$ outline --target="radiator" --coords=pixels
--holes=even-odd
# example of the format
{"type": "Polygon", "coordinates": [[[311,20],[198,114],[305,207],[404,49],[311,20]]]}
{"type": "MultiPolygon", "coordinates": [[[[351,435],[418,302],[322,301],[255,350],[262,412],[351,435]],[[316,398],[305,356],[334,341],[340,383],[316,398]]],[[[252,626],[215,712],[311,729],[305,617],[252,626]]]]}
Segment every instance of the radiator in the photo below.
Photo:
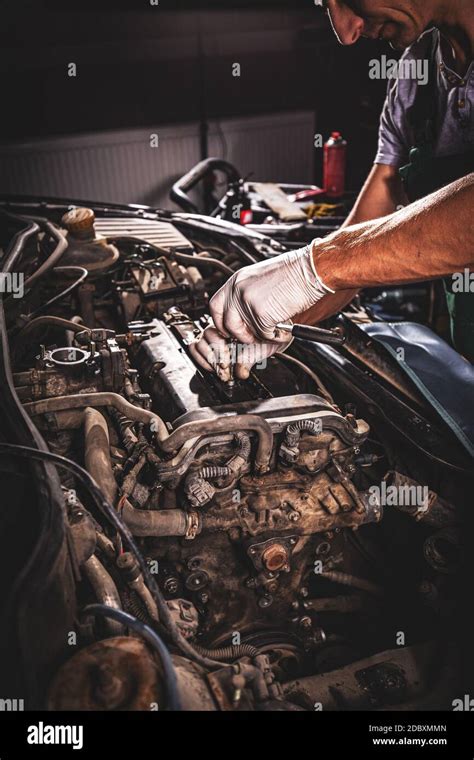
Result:
{"type": "MultiPolygon", "coordinates": [[[[168,196],[172,183],[200,160],[198,124],[182,124],[151,127],[140,129],[100,132],[0,145],[0,193],[68,197],[80,200],[143,204],[175,209],[168,196]]],[[[209,122],[209,155],[224,157],[236,166],[243,177],[252,173],[252,180],[312,183],[314,117],[312,112],[293,112],[209,122]]]]}

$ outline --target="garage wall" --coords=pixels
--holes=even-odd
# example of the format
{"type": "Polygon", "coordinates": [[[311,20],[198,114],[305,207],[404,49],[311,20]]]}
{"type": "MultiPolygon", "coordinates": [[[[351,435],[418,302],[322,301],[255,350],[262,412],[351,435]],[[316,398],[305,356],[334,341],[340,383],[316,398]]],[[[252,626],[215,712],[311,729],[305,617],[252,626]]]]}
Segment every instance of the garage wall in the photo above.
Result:
{"type": "MultiPolygon", "coordinates": [[[[197,123],[176,125],[158,125],[144,129],[116,130],[10,143],[0,147],[0,193],[28,194],[113,202],[138,203],[175,209],[168,196],[172,183],[200,160],[199,128],[197,123]],[[151,142],[157,143],[157,147],[151,147],[151,142]]],[[[254,180],[312,183],[314,114],[308,111],[292,113],[277,113],[261,116],[210,121],[208,135],[209,155],[225,158],[235,165],[243,176],[251,174],[254,180]]]]}
{"type": "MultiPolygon", "coordinates": [[[[315,131],[327,137],[336,128],[348,141],[348,186],[356,191],[365,178],[375,155],[379,115],[387,84],[368,78],[368,60],[386,47],[367,39],[348,49],[338,44],[325,15],[308,0],[214,0],[215,10],[206,10],[204,0],[162,0],[153,9],[146,0],[0,0],[2,11],[0,27],[0,89],[1,95],[0,144],[9,145],[23,141],[41,148],[39,141],[58,137],[62,158],[65,136],[82,145],[81,139],[97,142],[95,158],[87,158],[82,148],[74,163],[79,190],[96,190],[109,198],[161,203],[171,171],[175,176],[203,155],[224,155],[225,146],[217,133],[215,142],[189,154],[185,144],[178,158],[173,169],[164,155],[149,157],[137,181],[129,164],[137,160],[131,146],[140,130],[168,129],[168,125],[177,125],[175,134],[194,135],[198,124],[211,124],[221,121],[228,133],[228,157],[244,173],[251,170],[259,178],[306,182],[310,165],[314,170],[308,181],[321,181],[323,151],[317,151],[308,164],[307,144],[301,145],[298,130],[291,140],[276,138],[277,150],[273,148],[272,115],[315,113],[315,131]],[[255,132],[251,142],[231,137],[231,122],[256,119],[270,125],[269,140],[263,151],[255,132]],[[114,159],[107,171],[117,179],[107,185],[103,160],[108,154],[114,159]],[[267,150],[278,157],[277,164],[261,163],[267,150]],[[76,76],[68,76],[69,64],[76,64],[76,76]],[[84,177],[80,155],[91,173],[84,177]],[[241,67],[240,76],[232,76],[236,62],[241,67]],[[122,150],[109,145],[118,139],[122,150]]],[[[58,175],[59,146],[53,165],[43,157],[48,171],[39,183],[36,158],[31,167],[14,152],[15,162],[6,167],[34,180],[30,193],[44,187],[64,188],[63,178],[58,175]]],[[[6,182],[0,172],[0,192],[10,191],[21,180],[9,174],[6,182]]]]}

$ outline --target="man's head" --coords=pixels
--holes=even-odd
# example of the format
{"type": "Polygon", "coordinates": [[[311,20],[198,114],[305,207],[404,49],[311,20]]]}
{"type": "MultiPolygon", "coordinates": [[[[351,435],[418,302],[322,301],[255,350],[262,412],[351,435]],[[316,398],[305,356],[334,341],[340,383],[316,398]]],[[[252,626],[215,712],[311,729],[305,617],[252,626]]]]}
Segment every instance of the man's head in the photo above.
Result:
{"type": "Polygon", "coordinates": [[[353,44],[361,37],[386,40],[395,49],[403,49],[414,43],[433,20],[435,9],[438,4],[435,0],[315,0],[315,3],[327,9],[334,30],[340,42],[345,45],[353,44]]]}

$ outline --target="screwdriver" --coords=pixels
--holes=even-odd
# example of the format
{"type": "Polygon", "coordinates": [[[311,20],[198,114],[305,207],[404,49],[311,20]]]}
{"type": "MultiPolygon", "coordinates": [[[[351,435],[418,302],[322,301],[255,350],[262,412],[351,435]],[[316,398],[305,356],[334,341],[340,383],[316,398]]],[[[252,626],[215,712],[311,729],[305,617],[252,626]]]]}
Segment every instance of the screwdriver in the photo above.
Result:
{"type": "Polygon", "coordinates": [[[319,343],[340,346],[344,343],[345,337],[339,329],[330,330],[308,325],[300,324],[278,323],[275,328],[291,333],[294,338],[319,343]]]}

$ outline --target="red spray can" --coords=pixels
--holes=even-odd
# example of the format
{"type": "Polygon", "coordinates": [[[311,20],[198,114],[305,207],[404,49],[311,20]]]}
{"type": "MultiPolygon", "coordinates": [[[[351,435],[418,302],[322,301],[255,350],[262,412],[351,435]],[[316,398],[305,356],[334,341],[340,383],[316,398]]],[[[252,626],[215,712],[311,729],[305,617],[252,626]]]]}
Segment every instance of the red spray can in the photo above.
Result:
{"type": "Polygon", "coordinates": [[[346,164],[347,142],[344,140],[339,132],[333,132],[331,136],[324,146],[323,177],[323,186],[328,197],[339,197],[343,195],[345,191],[345,180],[346,164]]]}

